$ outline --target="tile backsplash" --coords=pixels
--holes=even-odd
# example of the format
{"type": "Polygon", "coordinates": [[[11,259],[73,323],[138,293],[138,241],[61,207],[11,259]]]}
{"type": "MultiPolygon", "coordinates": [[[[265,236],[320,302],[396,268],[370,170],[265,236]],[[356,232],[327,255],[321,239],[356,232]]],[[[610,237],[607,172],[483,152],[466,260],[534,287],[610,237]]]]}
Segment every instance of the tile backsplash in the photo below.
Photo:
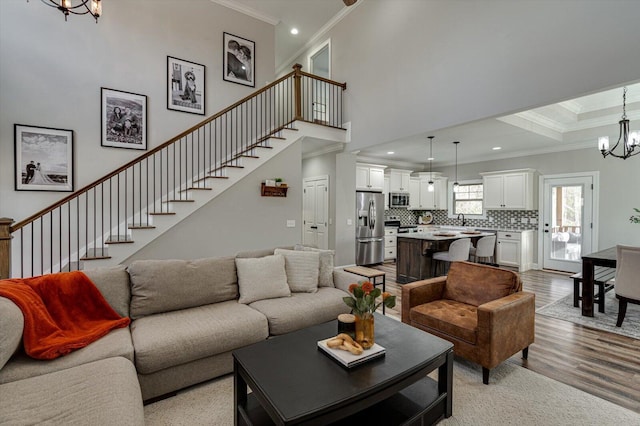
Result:
{"type": "MultiPolygon", "coordinates": [[[[466,218],[466,226],[478,228],[499,228],[497,229],[538,230],[539,220],[538,210],[489,210],[485,213],[487,218],[482,220],[466,218]],[[492,217],[493,221],[489,220],[492,217]]],[[[385,212],[385,216],[399,216],[402,225],[412,225],[418,223],[417,217],[424,212],[404,209],[390,209],[385,212]]],[[[433,225],[442,225],[461,226],[461,220],[448,217],[448,210],[430,210],[434,217],[433,225]]]]}

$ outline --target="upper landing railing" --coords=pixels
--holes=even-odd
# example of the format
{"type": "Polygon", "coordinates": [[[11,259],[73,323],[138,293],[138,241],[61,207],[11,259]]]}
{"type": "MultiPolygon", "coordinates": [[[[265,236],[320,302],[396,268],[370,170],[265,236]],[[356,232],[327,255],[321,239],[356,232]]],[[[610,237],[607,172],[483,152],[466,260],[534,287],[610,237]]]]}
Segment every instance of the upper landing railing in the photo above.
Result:
{"type": "Polygon", "coordinates": [[[175,214],[169,210],[169,203],[187,202],[187,191],[207,190],[206,181],[225,178],[227,167],[238,167],[242,156],[253,156],[255,148],[268,146],[270,137],[287,128],[291,128],[295,121],[304,121],[343,129],[343,93],[347,85],[302,72],[301,65],[296,64],[293,71],[101,178],[14,225],[12,219],[0,219],[0,278],[32,276],[65,270],[79,269],[81,261],[108,257],[106,248],[108,244],[130,242],[128,229],[153,228],[150,216],[175,214]]]}

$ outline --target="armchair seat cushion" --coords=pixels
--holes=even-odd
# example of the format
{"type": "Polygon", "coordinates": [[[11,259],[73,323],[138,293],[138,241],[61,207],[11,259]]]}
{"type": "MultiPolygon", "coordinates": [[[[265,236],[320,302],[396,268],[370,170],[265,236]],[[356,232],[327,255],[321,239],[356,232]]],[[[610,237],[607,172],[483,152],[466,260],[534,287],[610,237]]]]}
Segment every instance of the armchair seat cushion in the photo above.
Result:
{"type": "Polygon", "coordinates": [[[413,323],[424,327],[433,329],[466,342],[470,344],[475,345],[477,341],[477,309],[475,306],[447,299],[442,299],[417,306],[411,309],[410,314],[410,319],[413,323]]]}

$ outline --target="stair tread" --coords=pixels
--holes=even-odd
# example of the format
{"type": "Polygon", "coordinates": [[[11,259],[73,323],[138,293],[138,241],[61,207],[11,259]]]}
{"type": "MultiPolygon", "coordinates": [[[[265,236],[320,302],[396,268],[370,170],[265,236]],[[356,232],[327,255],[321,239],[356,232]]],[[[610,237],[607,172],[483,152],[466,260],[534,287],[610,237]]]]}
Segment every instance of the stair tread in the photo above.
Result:
{"type": "Polygon", "coordinates": [[[112,257],[107,254],[108,253],[106,248],[104,249],[91,249],[87,250],[86,254],[80,259],[83,260],[92,260],[105,259],[109,259],[112,257]]]}
{"type": "Polygon", "coordinates": [[[195,200],[191,199],[170,199],[172,200],[162,201],[166,203],[175,202],[195,202],[195,200]]]}
{"type": "Polygon", "coordinates": [[[105,244],[116,244],[129,243],[133,243],[134,241],[131,236],[127,235],[115,235],[117,236],[112,236],[108,238],[105,242],[105,244]]]}
{"type": "Polygon", "coordinates": [[[150,225],[143,225],[129,224],[128,227],[128,229],[154,229],[157,227],[150,225]]]}
{"type": "Polygon", "coordinates": [[[173,212],[150,212],[149,215],[174,215],[177,213],[173,212]]]}
{"type": "Polygon", "coordinates": [[[185,190],[181,190],[178,192],[186,192],[192,190],[209,190],[207,191],[213,190],[212,188],[202,187],[190,187],[185,190]]]}

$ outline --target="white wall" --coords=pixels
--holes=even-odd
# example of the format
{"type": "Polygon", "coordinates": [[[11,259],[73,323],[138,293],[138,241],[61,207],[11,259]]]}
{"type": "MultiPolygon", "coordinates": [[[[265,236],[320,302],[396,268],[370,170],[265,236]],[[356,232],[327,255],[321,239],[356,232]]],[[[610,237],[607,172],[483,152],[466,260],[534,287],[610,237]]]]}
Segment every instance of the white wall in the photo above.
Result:
{"type": "MultiPolygon", "coordinates": [[[[479,179],[479,172],[506,170],[525,168],[534,168],[542,175],[549,175],[567,173],[599,171],[600,175],[599,203],[597,207],[599,211],[599,225],[598,232],[600,249],[608,248],[617,244],[624,244],[640,246],[640,225],[630,223],[629,218],[634,212],[632,208],[640,208],[640,190],[638,186],[640,179],[640,158],[636,157],[625,160],[610,158],[604,159],[596,148],[590,149],[531,156],[477,163],[458,165],[458,180],[479,179]]],[[[437,169],[447,176],[453,176],[454,167],[437,169]]]]}
{"type": "Polygon", "coordinates": [[[348,153],[341,153],[336,155],[336,179],[337,183],[335,196],[336,212],[336,218],[335,222],[336,234],[335,248],[336,252],[335,261],[335,265],[351,265],[355,263],[355,252],[356,248],[355,239],[356,198],[355,185],[355,177],[356,155],[348,153]],[[351,223],[347,223],[350,219],[351,223]]]}
{"type": "Polygon", "coordinates": [[[109,0],[103,2],[103,15],[97,24],[88,16],[70,16],[66,23],[62,13],[37,1],[1,0],[0,8],[0,216],[21,220],[67,195],[63,193],[14,191],[14,142],[13,127],[14,123],[74,130],[75,152],[75,189],[79,189],[139,155],[140,151],[100,147],[100,88],[104,87],[148,95],[148,146],[152,148],[203,120],[205,116],[166,110],[167,55],[206,65],[206,115],[209,116],[258,89],[274,78],[274,27],[207,0],[156,1],[146,0],[109,0]],[[256,42],[256,89],[222,81],[222,38],[225,31],[256,42]]]}
{"type": "Polygon", "coordinates": [[[196,212],[187,220],[180,223],[127,260],[126,264],[137,259],[187,259],[233,255],[240,251],[294,245],[301,242],[302,193],[301,142],[296,142],[277,156],[240,181],[230,190],[226,191],[196,212]],[[281,177],[290,186],[286,197],[262,197],[260,193],[261,181],[281,177]],[[294,228],[286,228],[287,219],[293,219],[297,222],[294,228]]]}
{"type": "MultiPolygon", "coordinates": [[[[620,0],[574,0],[552,1],[522,0],[501,1],[496,0],[452,1],[436,0],[365,0],[319,40],[318,44],[330,37],[332,45],[332,79],[349,84],[345,96],[346,121],[352,121],[350,150],[473,121],[549,104],[640,79],[640,45],[637,34],[640,2],[620,0]]],[[[295,61],[306,64],[307,54],[317,46],[313,46],[295,61]]]]}

